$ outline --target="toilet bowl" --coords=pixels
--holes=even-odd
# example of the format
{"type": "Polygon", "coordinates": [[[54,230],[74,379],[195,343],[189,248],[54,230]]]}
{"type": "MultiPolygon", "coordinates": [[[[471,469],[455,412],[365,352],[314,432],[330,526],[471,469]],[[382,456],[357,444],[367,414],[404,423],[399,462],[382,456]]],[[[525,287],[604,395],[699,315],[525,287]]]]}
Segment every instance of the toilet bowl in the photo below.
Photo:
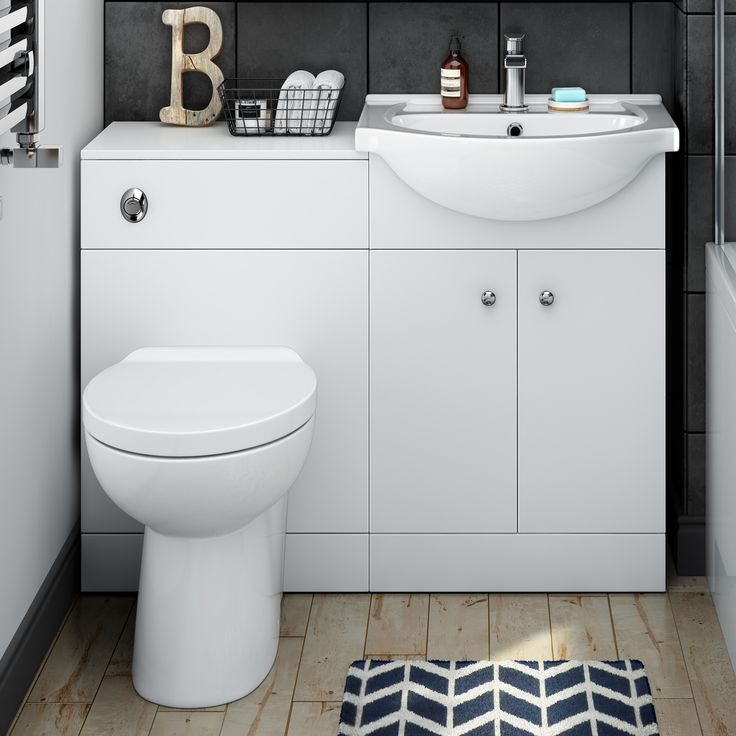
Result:
{"type": "Polygon", "coordinates": [[[83,419],[86,443],[93,470],[106,494],[124,511],[145,526],[133,659],[133,684],[141,696],[158,704],[182,708],[206,707],[234,701],[256,688],[269,672],[277,652],[282,585],[287,493],[307,458],[313,432],[316,403],[316,376],[293,350],[281,347],[190,347],[184,348],[143,348],[94,377],[83,393],[83,419]]]}

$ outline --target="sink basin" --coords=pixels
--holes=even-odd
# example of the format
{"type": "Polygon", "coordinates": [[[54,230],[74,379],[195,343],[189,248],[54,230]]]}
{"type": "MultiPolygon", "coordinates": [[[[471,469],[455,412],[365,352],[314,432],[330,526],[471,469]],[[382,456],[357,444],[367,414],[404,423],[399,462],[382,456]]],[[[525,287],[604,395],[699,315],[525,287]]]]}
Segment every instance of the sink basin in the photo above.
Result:
{"type": "Polygon", "coordinates": [[[471,96],[466,110],[443,110],[439,96],[368,95],[356,132],[356,149],[381,156],[391,168],[412,189],[436,203],[462,213],[495,220],[537,220],[565,215],[593,206],[617,193],[633,180],[654,156],[679,149],[679,132],[657,95],[591,95],[589,112],[547,112],[545,95],[528,95],[529,112],[521,114],[500,112],[501,96],[489,95],[471,96]]]}
{"type": "Polygon", "coordinates": [[[624,130],[642,124],[645,120],[633,113],[610,113],[598,112],[583,114],[532,112],[515,115],[474,109],[461,115],[456,112],[399,112],[391,117],[391,124],[409,130],[421,132],[469,136],[498,137],[508,137],[508,126],[515,123],[523,127],[519,137],[555,137],[610,132],[624,130]]]}

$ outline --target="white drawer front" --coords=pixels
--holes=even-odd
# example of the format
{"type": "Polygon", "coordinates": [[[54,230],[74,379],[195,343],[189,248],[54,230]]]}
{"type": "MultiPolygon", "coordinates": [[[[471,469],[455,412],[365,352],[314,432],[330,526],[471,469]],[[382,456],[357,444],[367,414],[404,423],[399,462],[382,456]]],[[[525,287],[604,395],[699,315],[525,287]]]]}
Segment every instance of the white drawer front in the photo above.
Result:
{"type": "Polygon", "coordinates": [[[368,248],[368,161],[305,161],[283,160],[214,161],[118,160],[118,161],[82,161],[82,248],[155,249],[262,248],[368,248]],[[135,224],[126,221],[119,210],[122,194],[131,187],[141,188],[150,203],[145,218],[135,224]]]}

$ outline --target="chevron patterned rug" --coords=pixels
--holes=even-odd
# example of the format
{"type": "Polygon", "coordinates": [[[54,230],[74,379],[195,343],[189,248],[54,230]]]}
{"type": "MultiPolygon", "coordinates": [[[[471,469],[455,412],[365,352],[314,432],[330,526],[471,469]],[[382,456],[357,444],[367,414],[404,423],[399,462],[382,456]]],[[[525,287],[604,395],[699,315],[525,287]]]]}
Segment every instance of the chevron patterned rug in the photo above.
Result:
{"type": "Polygon", "coordinates": [[[370,660],[355,661],[349,668],[342,705],[339,736],[631,736],[655,736],[659,734],[648,681],[643,664],[637,660],[602,661],[472,661],[370,660]]]}

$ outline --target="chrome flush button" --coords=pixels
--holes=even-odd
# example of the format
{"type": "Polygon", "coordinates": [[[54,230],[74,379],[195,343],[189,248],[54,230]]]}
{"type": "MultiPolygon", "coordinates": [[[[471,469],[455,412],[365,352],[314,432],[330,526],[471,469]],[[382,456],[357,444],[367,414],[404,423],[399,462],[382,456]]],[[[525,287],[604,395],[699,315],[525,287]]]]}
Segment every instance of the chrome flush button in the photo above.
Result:
{"type": "Polygon", "coordinates": [[[540,293],[539,298],[540,303],[544,306],[550,306],[554,303],[554,299],[555,299],[554,295],[551,291],[545,290],[540,293]]]}
{"type": "Polygon", "coordinates": [[[148,208],[148,201],[144,192],[137,188],[129,188],[123,195],[121,199],[120,206],[121,212],[125,220],[132,223],[140,222],[146,215],[148,208]]]}

